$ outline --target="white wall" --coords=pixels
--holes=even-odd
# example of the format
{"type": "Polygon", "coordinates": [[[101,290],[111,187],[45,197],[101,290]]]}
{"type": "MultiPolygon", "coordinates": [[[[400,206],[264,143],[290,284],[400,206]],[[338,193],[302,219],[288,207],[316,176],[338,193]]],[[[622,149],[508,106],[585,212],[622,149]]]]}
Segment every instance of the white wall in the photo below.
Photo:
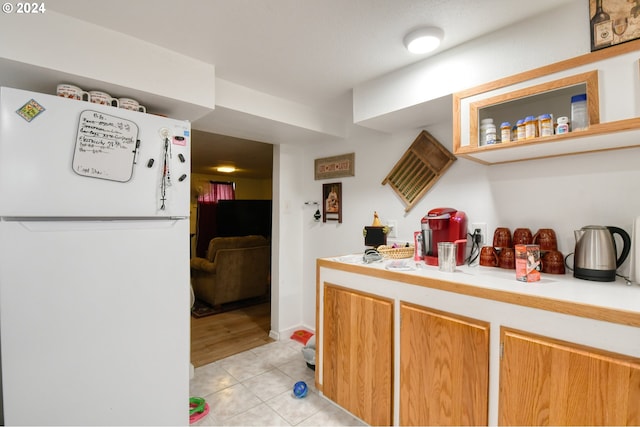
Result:
{"type": "Polygon", "coordinates": [[[303,292],[302,279],[304,253],[302,249],[303,245],[302,228],[304,199],[299,185],[300,179],[306,171],[299,160],[302,156],[302,149],[294,145],[280,145],[274,147],[273,206],[272,251],[272,291],[271,328],[276,336],[280,334],[282,338],[287,338],[292,330],[301,324],[303,292]]]}
{"type": "MultiPolygon", "coordinates": [[[[316,145],[308,149],[301,160],[307,170],[312,170],[314,158],[356,152],[356,176],[324,181],[314,181],[311,172],[303,175],[303,198],[319,201],[323,182],[340,181],[343,187],[343,223],[314,223],[311,218],[313,210],[301,208],[304,213],[303,222],[304,257],[302,303],[302,325],[315,328],[315,262],[316,258],[359,252],[364,249],[363,227],[372,223],[374,210],[378,212],[383,222],[390,219],[398,221],[399,240],[412,241],[413,231],[419,230],[420,218],[430,209],[443,206],[453,207],[466,212],[471,222],[487,222],[490,237],[497,226],[528,227],[534,232],[540,228],[553,228],[559,236],[559,250],[566,254],[572,252],[574,243],[573,230],[589,224],[616,225],[630,232],[633,218],[640,214],[640,148],[489,166],[482,165],[459,158],[438,182],[409,213],[404,213],[404,206],[391,188],[380,183],[417,136],[421,129],[410,129],[390,135],[365,130],[353,125],[345,142],[316,145]]],[[[559,13],[560,17],[539,17],[532,23],[523,23],[434,57],[422,65],[426,74],[438,68],[441,57],[446,65],[454,61],[466,65],[469,73],[488,69],[500,73],[501,58],[507,57],[512,71],[518,72],[589,52],[589,42],[587,4],[572,4],[559,13]],[[579,17],[567,15],[570,11],[579,12],[579,17]]],[[[365,85],[362,90],[373,88],[367,95],[372,107],[360,105],[363,119],[417,102],[409,81],[419,81],[419,66],[414,66],[410,74],[402,70],[365,85]],[[387,93],[389,103],[384,106],[387,93]]],[[[425,128],[452,152],[452,122],[448,120],[425,128]]],[[[435,85],[454,87],[459,83],[438,80],[435,85]]],[[[361,92],[363,102],[367,97],[361,92]]]]}
{"type": "MultiPolygon", "coordinates": [[[[204,107],[204,111],[213,109],[215,104],[215,69],[212,65],[111,30],[48,10],[45,14],[26,15],[12,14],[10,18],[3,19],[0,28],[0,36],[5,42],[0,44],[0,57],[40,67],[44,70],[52,70],[70,74],[78,78],[78,84],[86,79],[132,89],[136,92],[145,92],[204,107]],[[20,36],[28,30],[29,37],[20,36]],[[185,69],[189,74],[185,79],[185,69]]],[[[106,86],[105,91],[113,86],[106,86]]]]}
{"type": "Polygon", "coordinates": [[[576,1],[553,11],[479,38],[420,62],[356,86],[353,91],[354,122],[359,122],[426,102],[465,89],[547,64],[578,56],[590,50],[588,2],[576,1]]]}

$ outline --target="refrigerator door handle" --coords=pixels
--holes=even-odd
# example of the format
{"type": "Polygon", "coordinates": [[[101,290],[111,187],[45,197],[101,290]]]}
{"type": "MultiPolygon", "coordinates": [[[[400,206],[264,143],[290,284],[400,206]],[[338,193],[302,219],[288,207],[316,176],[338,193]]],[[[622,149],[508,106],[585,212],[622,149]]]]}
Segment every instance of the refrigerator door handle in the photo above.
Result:
{"type": "Polygon", "coordinates": [[[80,232],[94,230],[117,230],[128,229],[132,230],[151,229],[167,229],[175,227],[177,223],[185,221],[189,217],[165,217],[143,218],[84,218],[80,219],[72,218],[9,218],[3,217],[2,222],[8,222],[16,223],[25,230],[31,232],[80,232]]]}
{"type": "Polygon", "coordinates": [[[0,217],[0,221],[13,222],[44,222],[48,223],[53,222],[120,222],[124,221],[128,222],[145,221],[172,221],[189,219],[189,216],[168,216],[146,217],[28,217],[5,216],[0,217]]]}

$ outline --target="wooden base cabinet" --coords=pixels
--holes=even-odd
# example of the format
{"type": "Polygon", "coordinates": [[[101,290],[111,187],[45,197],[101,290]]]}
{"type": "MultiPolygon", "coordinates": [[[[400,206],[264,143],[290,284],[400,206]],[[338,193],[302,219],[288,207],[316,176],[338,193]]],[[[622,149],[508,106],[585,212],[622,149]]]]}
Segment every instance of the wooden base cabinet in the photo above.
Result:
{"type": "Polygon", "coordinates": [[[500,425],[640,425],[640,359],[505,328],[501,328],[502,352],[501,357],[498,416],[500,425]]]}
{"type": "Polygon", "coordinates": [[[400,308],[401,321],[400,330],[400,425],[487,425],[488,421],[489,332],[489,323],[434,310],[424,307],[402,302],[400,308]]]}
{"type": "Polygon", "coordinates": [[[370,425],[392,425],[393,351],[393,301],[383,298],[354,291],[325,283],[324,292],[324,311],[322,348],[323,354],[323,392],[325,396],[370,425]]]}

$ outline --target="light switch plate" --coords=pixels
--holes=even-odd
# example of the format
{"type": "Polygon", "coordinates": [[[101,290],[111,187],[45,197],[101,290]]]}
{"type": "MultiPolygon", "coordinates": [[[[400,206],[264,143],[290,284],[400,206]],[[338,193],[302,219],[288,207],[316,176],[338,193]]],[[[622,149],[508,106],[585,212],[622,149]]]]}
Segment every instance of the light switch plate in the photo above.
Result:
{"type": "Polygon", "coordinates": [[[389,220],[388,222],[387,220],[387,225],[389,228],[388,237],[391,238],[397,238],[398,236],[397,229],[398,225],[396,220],[389,220]]]}

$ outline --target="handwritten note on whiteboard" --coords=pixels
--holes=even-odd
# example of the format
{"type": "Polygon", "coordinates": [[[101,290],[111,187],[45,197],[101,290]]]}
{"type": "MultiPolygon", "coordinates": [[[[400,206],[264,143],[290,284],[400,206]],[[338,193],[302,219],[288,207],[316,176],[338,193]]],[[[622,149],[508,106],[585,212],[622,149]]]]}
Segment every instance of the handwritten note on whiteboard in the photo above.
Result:
{"type": "Polygon", "coordinates": [[[96,111],[86,110],[80,114],[72,167],[77,174],[84,176],[122,182],[128,182],[132,176],[136,150],[138,127],[134,122],[96,111]]]}

